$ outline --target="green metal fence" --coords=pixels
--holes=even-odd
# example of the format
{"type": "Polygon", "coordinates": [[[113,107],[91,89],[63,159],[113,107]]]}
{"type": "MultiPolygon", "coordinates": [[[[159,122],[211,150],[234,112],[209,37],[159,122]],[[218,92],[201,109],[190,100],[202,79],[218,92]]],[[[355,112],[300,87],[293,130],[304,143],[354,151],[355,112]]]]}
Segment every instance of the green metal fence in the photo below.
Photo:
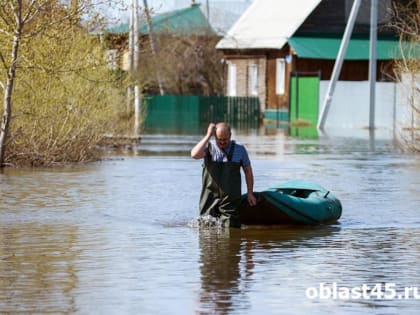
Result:
{"type": "Polygon", "coordinates": [[[188,132],[201,131],[200,129],[205,126],[210,122],[226,121],[234,127],[258,127],[260,119],[260,105],[258,97],[236,97],[214,96],[189,96],[167,95],[146,95],[143,99],[145,117],[144,124],[145,129],[151,131],[188,132]]]}

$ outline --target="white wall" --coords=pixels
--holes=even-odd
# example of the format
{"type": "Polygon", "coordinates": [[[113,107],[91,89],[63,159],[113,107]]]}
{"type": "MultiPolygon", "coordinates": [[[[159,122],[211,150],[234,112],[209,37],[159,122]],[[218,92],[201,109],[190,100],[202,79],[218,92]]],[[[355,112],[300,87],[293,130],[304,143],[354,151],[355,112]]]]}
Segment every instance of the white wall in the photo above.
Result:
{"type": "Polygon", "coordinates": [[[413,128],[418,129],[420,125],[419,115],[416,115],[416,111],[420,111],[420,74],[413,75],[407,74],[403,74],[401,83],[398,85],[397,92],[397,102],[396,100],[398,111],[398,128],[413,128]]]}
{"type": "MultiPolygon", "coordinates": [[[[325,130],[341,128],[366,129],[369,125],[369,81],[338,81],[336,85],[328,115],[324,126],[325,130]]],[[[395,125],[395,116],[397,111],[396,104],[396,96],[397,84],[388,82],[377,82],[376,89],[375,125],[377,129],[382,129],[393,130],[395,125]]],[[[319,115],[322,108],[329,81],[320,81],[319,115]]]]}

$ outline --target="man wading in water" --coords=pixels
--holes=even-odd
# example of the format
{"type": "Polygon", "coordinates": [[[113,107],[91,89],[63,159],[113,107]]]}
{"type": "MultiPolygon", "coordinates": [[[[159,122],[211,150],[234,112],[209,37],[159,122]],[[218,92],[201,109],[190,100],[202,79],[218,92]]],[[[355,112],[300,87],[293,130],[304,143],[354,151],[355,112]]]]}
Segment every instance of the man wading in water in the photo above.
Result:
{"type": "Polygon", "coordinates": [[[231,131],[229,126],[225,123],[210,123],[206,135],[194,147],[191,151],[191,158],[198,159],[204,158],[202,181],[202,189],[200,199],[200,215],[210,215],[219,219],[223,226],[240,227],[240,220],[238,207],[241,201],[241,180],[240,167],[244,171],[247,188],[247,198],[250,205],[252,206],[256,205],[256,199],[253,193],[253,185],[254,181],[252,167],[246,150],[244,146],[231,140],[231,131]],[[216,139],[210,139],[214,135],[216,139]]]}

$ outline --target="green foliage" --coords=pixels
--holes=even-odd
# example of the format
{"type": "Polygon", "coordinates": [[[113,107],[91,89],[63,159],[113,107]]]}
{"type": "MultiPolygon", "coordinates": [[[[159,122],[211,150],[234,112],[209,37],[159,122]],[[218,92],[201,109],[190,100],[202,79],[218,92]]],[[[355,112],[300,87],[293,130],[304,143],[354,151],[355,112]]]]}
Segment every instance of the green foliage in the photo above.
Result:
{"type": "MultiPolygon", "coordinates": [[[[104,135],[112,133],[118,128],[123,128],[129,119],[120,119],[125,111],[125,83],[120,76],[116,76],[109,71],[104,53],[97,38],[88,34],[71,19],[63,19],[58,23],[51,23],[51,13],[40,17],[30,26],[34,29],[43,29],[37,35],[25,38],[22,42],[18,68],[13,95],[13,110],[10,133],[7,143],[5,163],[11,165],[53,165],[59,163],[87,161],[99,158],[96,146],[104,135]]],[[[0,43],[7,41],[3,36],[0,43]]]]}

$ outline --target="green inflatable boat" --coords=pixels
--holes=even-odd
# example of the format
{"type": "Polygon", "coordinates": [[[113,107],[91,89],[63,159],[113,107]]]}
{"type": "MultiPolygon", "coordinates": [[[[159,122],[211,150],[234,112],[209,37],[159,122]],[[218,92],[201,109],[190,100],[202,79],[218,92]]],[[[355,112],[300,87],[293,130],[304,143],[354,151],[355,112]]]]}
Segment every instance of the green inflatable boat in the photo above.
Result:
{"type": "Polygon", "coordinates": [[[342,206],[339,200],[328,190],[314,183],[302,181],[291,181],[268,189],[264,191],[255,193],[257,200],[257,205],[253,207],[249,206],[246,194],[242,196],[242,200],[240,208],[240,213],[241,223],[245,225],[268,225],[291,224],[311,225],[328,224],[336,222],[340,217],[342,213],[342,206]]]}

